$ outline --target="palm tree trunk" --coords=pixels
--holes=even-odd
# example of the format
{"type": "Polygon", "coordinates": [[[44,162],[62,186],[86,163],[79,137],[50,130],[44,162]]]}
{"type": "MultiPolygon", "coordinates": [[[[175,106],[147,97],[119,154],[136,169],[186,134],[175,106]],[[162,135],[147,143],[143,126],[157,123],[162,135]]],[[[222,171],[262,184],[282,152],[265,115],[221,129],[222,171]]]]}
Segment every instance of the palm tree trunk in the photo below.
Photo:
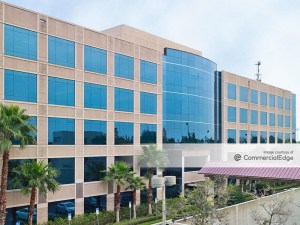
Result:
{"type": "Polygon", "coordinates": [[[133,219],[136,219],[136,189],[134,189],[133,192],[133,219]]]}
{"type": "Polygon", "coordinates": [[[8,170],[9,152],[4,152],[3,155],[2,175],[1,180],[0,200],[0,225],[4,225],[5,224],[6,214],[6,196],[7,182],[8,170]]]}
{"type": "Polygon", "coordinates": [[[37,189],[36,187],[33,187],[31,191],[31,194],[30,203],[28,217],[28,225],[32,225],[32,221],[34,212],[35,202],[36,197],[37,189]]]}
{"type": "Polygon", "coordinates": [[[118,224],[120,220],[119,216],[120,208],[120,185],[117,185],[116,201],[116,221],[118,224]]]}
{"type": "Polygon", "coordinates": [[[148,183],[147,196],[147,203],[149,208],[148,209],[148,214],[151,215],[152,215],[152,204],[151,206],[153,196],[152,195],[152,180],[151,180],[153,176],[153,170],[154,169],[150,168],[149,167],[148,172],[150,176],[148,183]]]}

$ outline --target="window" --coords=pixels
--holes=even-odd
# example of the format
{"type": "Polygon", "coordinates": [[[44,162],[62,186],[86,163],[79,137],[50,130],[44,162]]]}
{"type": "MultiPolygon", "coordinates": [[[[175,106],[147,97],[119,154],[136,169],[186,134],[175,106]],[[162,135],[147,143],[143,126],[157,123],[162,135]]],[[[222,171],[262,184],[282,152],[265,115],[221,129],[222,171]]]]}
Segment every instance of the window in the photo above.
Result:
{"type": "Polygon", "coordinates": [[[240,108],[240,123],[247,123],[248,121],[248,110],[244,108],[240,108]]]}
{"type": "Polygon", "coordinates": [[[158,142],[156,142],[157,132],[157,128],[156,124],[140,124],[140,143],[143,144],[154,144],[158,142]]]}
{"type": "Polygon", "coordinates": [[[48,118],[48,145],[74,145],[75,143],[75,120],[73,119],[59,118],[48,118]]]}
{"type": "Polygon", "coordinates": [[[283,143],[283,133],[278,133],[277,136],[277,143],[283,143]]]}
{"type": "Polygon", "coordinates": [[[134,78],[134,59],[131,57],[115,53],[115,68],[115,76],[120,77],[121,77],[133,80],[134,78]]]}
{"type": "Polygon", "coordinates": [[[157,112],[157,98],[156,94],[148,93],[144,92],[140,92],[140,111],[141,113],[152,114],[156,114],[157,112]]]}
{"type": "Polygon", "coordinates": [[[279,96],[278,95],[277,102],[278,100],[277,106],[279,109],[283,109],[283,97],[279,96]]]}
{"type": "Polygon", "coordinates": [[[285,143],[290,143],[290,133],[285,133],[285,143]]]}
{"type": "Polygon", "coordinates": [[[240,143],[247,143],[248,142],[247,139],[248,134],[247,130],[240,130],[240,143]]]}
{"type": "Polygon", "coordinates": [[[54,220],[56,217],[60,217],[60,218],[68,216],[68,213],[71,213],[72,218],[73,217],[75,213],[75,204],[74,199],[68,199],[66,200],[53,202],[49,202],[48,205],[48,219],[54,220]]]}
{"type": "Polygon", "coordinates": [[[102,171],[106,170],[106,157],[85,157],[84,160],[84,182],[88,182],[97,181],[103,180],[105,173],[102,171]]]}
{"type": "Polygon", "coordinates": [[[15,172],[14,174],[13,169],[17,168],[21,164],[30,162],[33,159],[10,159],[8,162],[8,169],[7,186],[7,190],[19,189],[22,187],[18,186],[15,186],[13,182],[14,176],[15,178],[15,172]]]}
{"type": "Polygon", "coordinates": [[[229,106],[227,107],[228,113],[228,122],[236,122],[236,107],[229,106]]]}
{"type": "Polygon", "coordinates": [[[263,131],[261,131],[260,134],[260,143],[264,144],[267,143],[267,132],[263,131]]]}
{"type": "MultiPolygon", "coordinates": [[[[29,205],[24,205],[22,206],[21,206],[9,208],[6,209],[6,216],[5,225],[20,224],[24,223],[22,222],[27,220],[26,219],[27,214],[28,216],[28,211],[29,205]],[[23,216],[25,217],[19,218],[20,215],[25,215],[23,216]],[[25,219],[23,220],[22,218],[23,218],[25,219]]],[[[36,224],[36,219],[37,219],[36,215],[37,211],[37,207],[35,205],[34,211],[34,215],[32,218],[33,224],[36,224]]]]}
{"type": "Polygon", "coordinates": [[[107,200],[106,195],[100,195],[98,196],[93,196],[85,197],[84,200],[84,213],[94,213],[98,207],[99,211],[106,211],[107,200]]]}
{"type": "Polygon", "coordinates": [[[37,102],[37,76],[34,74],[16,71],[10,70],[5,70],[4,87],[4,96],[5,100],[25,101],[26,102],[37,102]]]}
{"type": "Polygon", "coordinates": [[[61,184],[71,184],[75,182],[75,159],[73,158],[49,158],[48,161],[49,165],[50,164],[59,171],[59,176],[55,180],[61,184]]]}
{"type": "Polygon", "coordinates": [[[5,24],[4,51],[5,55],[7,55],[28,59],[33,60],[37,60],[37,34],[36,32],[21,28],[5,24]]]}
{"type": "Polygon", "coordinates": [[[236,85],[231,83],[228,83],[227,86],[227,98],[230,99],[236,100],[236,85]]]}
{"type": "Polygon", "coordinates": [[[246,87],[240,86],[240,101],[247,102],[248,102],[248,88],[246,87]]]}
{"type": "MultiPolygon", "coordinates": [[[[28,124],[36,128],[37,130],[37,117],[35,116],[31,116],[29,120],[27,121],[27,125],[28,124]]],[[[13,138],[12,137],[12,141],[11,139],[13,145],[20,145],[20,141],[13,138]]],[[[37,131],[31,131],[30,134],[34,137],[35,141],[37,141],[37,131]]],[[[35,145],[36,143],[37,142],[34,143],[30,142],[27,144],[31,145],[35,145]]]]}
{"type": "Polygon", "coordinates": [[[114,102],[115,100],[115,109],[116,111],[120,111],[133,112],[134,95],[134,91],[133,90],[118,88],[114,88],[115,93],[115,97],[114,102]]]}
{"type": "Polygon", "coordinates": [[[133,123],[127,122],[115,122],[115,145],[125,145],[123,144],[132,145],[133,143],[133,138],[134,132],[133,123]]]}
{"type": "Polygon", "coordinates": [[[260,105],[265,106],[267,106],[267,93],[265,92],[260,92],[260,105]]]}
{"type": "Polygon", "coordinates": [[[275,108],[275,95],[271,94],[269,96],[269,106],[275,108]]]}
{"type": "Polygon", "coordinates": [[[144,82],[155,84],[157,83],[157,65],[155,63],[147,62],[149,61],[140,60],[140,79],[143,83],[144,82]]]}
{"type": "Polygon", "coordinates": [[[89,71],[97,73],[106,74],[107,72],[107,51],[93,47],[85,45],[84,48],[84,69],[87,71],[89,71]]]}
{"type": "Polygon", "coordinates": [[[227,132],[228,130],[227,134],[228,132],[227,143],[236,143],[236,130],[234,129],[228,129],[227,132]]]}
{"type": "Polygon", "coordinates": [[[84,123],[84,144],[87,145],[106,145],[107,124],[106,121],[88,120],[85,120],[84,123]]]}
{"type": "Polygon", "coordinates": [[[283,115],[278,115],[278,127],[283,127],[283,115]]]}
{"type": "Polygon", "coordinates": [[[258,124],[258,112],[255,110],[251,110],[251,124],[258,124]]]}
{"type": "Polygon", "coordinates": [[[290,116],[287,116],[286,114],[285,119],[285,128],[289,128],[290,126],[290,116]]]}
{"type": "Polygon", "coordinates": [[[256,90],[251,89],[251,103],[254,104],[258,104],[258,91],[256,90]]]}
{"type": "Polygon", "coordinates": [[[107,87],[102,85],[97,84],[87,83],[85,81],[84,86],[84,107],[89,108],[102,109],[106,109],[107,107],[107,87]]]}
{"type": "Polygon", "coordinates": [[[275,126],[275,114],[274,113],[270,113],[269,116],[269,126],[275,126]]]}
{"type": "Polygon", "coordinates": [[[55,64],[63,66],[75,68],[75,46],[74,42],[59,38],[51,36],[48,36],[48,62],[52,64],[55,64]]]}
{"type": "Polygon", "coordinates": [[[285,98],[285,110],[290,110],[290,99],[289,98],[285,98]]]}
{"type": "Polygon", "coordinates": [[[251,131],[250,143],[251,141],[252,145],[254,143],[258,143],[257,132],[258,131],[251,131]]]}
{"type": "Polygon", "coordinates": [[[274,144],[275,142],[275,132],[270,132],[269,135],[269,142],[270,144],[274,144]]]}
{"type": "Polygon", "coordinates": [[[267,112],[260,112],[260,125],[267,125],[267,112]]]}
{"type": "Polygon", "coordinates": [[[73,80],[68,80],[60,78],[52,77],[48,77],[48,103],[51,104],[61,105],[70,106],[75,106],[75,81],[73,80]]]}

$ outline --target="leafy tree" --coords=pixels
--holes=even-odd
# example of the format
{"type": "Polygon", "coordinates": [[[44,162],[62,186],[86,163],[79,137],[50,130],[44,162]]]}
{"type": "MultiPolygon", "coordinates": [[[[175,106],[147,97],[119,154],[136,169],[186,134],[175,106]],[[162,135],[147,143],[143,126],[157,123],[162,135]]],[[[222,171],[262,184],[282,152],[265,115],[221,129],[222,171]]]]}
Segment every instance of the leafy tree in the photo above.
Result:
{"type": "Polygon", "coordinates": [[[248,201],[255,199],[257,197],[253,194],[248,192],[242,192],[241,187],[239,186],[233,185],[229,185],[228,188],[229,196],[229,200],[227,202],[228,206],[233,205],[248,201]]]}
{"type": "Polygon", "coordinates": [[[116,201],[115,199],[116,205],[116,222],[118,223],[120,220],[120,197],[121,187],[125,185],[128,178],[133,176],[134,174],[134,172],[130,171],[130,169],[126,163],[124,162],[117,162],[117,163],[109,167],[107,171],[103,171],[105,172],[105,175],[104,180],[108,182],[115,182],[117,186],[116,201]]]}
{"type": "Polygon", "coordinates": [[[152,184],[151,180],[155,169],[159,169],[161,170],[168,164],[168,160],[166,152],[163,150],[159,150],[156,145],[150,145],[148,146],[143,146],[143,154],[139,156],[138,160],[141,166],[147,168],[147,172],[145,176],[148,180],[147,197],[147,203],[149,207],[149,215],[153,214],[152,213],[152,208],[151,204],[153,199],[152,192],[152,184]]]}
{"type": "Polygon", "coordinates": [[[37,129],[29,124],[30,116],[26,114],[26,110],[22,109],[18,106],[14,105],[6,105],[0,104],[0,154],[2,154],[2,174],[1,179],[0,202],[0,225],[4,225],[6,216],[6,195],[7,185],[8,167],[8,163],[10,155],[10,151],[13,144],[12,140],[18,141],[19,145],[22,150],[26,145],[35,143],[36,142],[33,132],[37,129]]]}
{"type": "Polygon", "coordinates": [[[15,176],[13,180],[14,185],[21,188],[21,192],[25,195],[30,195],[30,200],[28,218],[28,225],[32,225],[32,221],[34,212],[37,190],[39,190],[39,193],[45,196],[48,191],[56,192],[59,188],[59,183],[55,179],[58,175],[58,171],[50,165],[45,164],[43,161],[36,162],[34,159],[33,161],[21,164],[17,167],[13,169],[15,176]]]}
{"type": "Polygon", "coordinates": [[[129,189],[132,190],[133,209],[133,218],[136,219],[136,196],[137,190],[142,190],[146,188],[146,186],[142,178],[133,176],[131,177],[129,177],[127,181],[129,183],[129,187],[128,185],[127,190],[129,189]]]}

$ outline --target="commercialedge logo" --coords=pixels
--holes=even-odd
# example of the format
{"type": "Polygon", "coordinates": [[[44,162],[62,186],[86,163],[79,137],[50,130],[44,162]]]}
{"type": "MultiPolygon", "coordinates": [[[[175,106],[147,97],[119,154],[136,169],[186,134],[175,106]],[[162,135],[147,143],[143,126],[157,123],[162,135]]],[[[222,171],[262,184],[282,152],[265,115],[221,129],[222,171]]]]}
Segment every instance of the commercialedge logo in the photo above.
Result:
{"type": "Polygon", "coordinates": [[[285,161],[289,162],[289,161],[293,160],[293,156],[285,155],[280,155],[282,154],[277,155],[263,156],[254,156],[244,155],[243,157],[239,154],[234,155],[234,161],[240,161],[242,159],[246,161],[285,161]]]}

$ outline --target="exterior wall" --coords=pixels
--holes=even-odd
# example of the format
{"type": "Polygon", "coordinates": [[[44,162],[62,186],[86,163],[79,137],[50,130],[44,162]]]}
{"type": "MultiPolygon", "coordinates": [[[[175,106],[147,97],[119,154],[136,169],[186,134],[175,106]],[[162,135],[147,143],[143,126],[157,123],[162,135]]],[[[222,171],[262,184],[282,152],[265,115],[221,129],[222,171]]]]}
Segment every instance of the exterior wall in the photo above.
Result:
{"type": "Polygon", "coordinates": [[[277,144],[277,132],[283,132],[283,140],[286,132],[290,134],[290,141],[291,139],[293,118],[292,115],[292,94],[290,91],[282,89],[253,80],[233,74],[228,72],[222,71],[221,75],[222,79],[222,102],[222,126],[223,124],[222,131],[223,143],[227,143],[227,129],[236,129],[236,140],[238,144],[239,142],[240,130],[248,130],[247,142],[250,143],[250,131],[257,131],[258,139],[259,144],[260,131],[267,131],[267,139],[270,132],[275,132],[276,136],[274,137],[277,144]],[[277,116],[278,114],[290,116],[290,128],[285,128],[283,123],[283,127],[277,127],[277,116]],[[228,99],[227,96],[227,83],[231,83],[236,85],[236,100],[228,99]],[[228,118],[227,106],[232,106],[236,107],[236,122],[228,122],[227,118],[228,118]],[[243,102],[239,100],[240,94],[239,89],[240,85],[248,88],[248,102],[243,102]],[[246,124],[240,123],[240,108],[244,108],[248,109],[248,123],[246,124]],[[258,110],[258,125],[252,125],[250,121],[251,119],[250,110],[258,110]],[[258,104],[252,104],[250,101],[251,96],[250,89],[258,90],[258,104]],[[267,119],[268,126],[260,125],[260,111],[268,112],[267,119]],[[264,106],[260,105],[260,91],[266,92],[268,96],[267,100],[268,106],[264,106]],[[269,107],[269,94],[275,94],[275,108],[269,107]],[[276,126],[269,126],[269,113],[275,113],[275,120],[276,126]],[[283,97],[283,109],[278,109],[277,104],[277,96],[283,97]],[[284,98],[290,98],[290,110],[284,110],[284,98]]]}

